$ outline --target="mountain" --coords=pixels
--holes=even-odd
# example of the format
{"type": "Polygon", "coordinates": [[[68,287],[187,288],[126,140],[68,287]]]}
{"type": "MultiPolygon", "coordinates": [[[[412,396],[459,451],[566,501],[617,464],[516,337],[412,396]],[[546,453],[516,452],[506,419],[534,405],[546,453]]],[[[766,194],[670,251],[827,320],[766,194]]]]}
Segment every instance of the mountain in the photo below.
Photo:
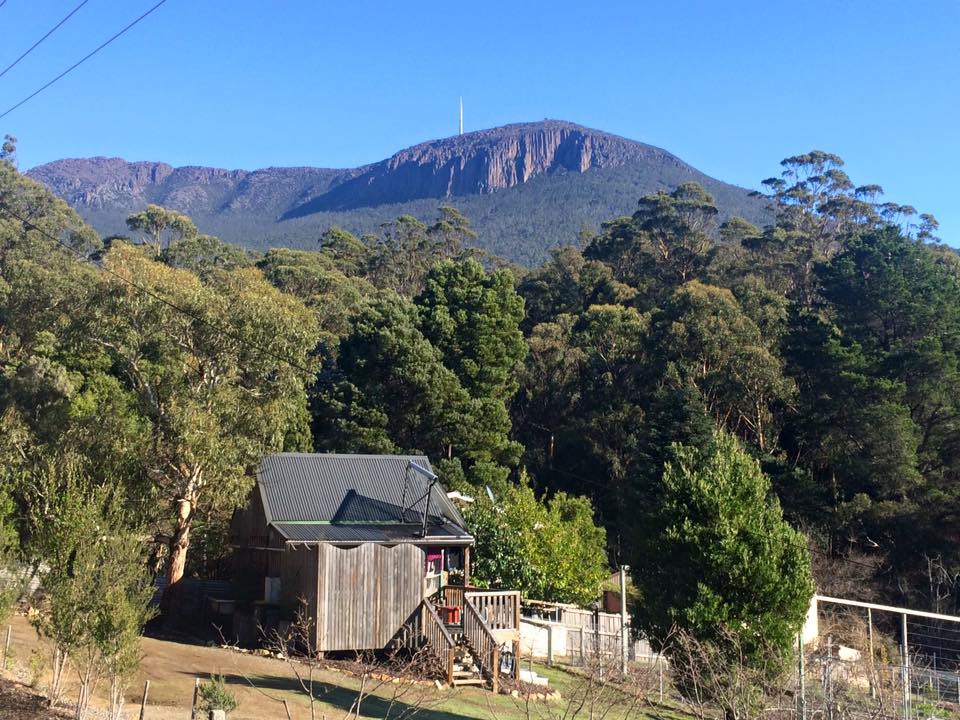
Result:
{"type": "Polygon", "coordinates": [[[272,246],[315,247],[318,235],[333,224],[361,233],[375,231],[379,224],[406,213],[429,220],[441,203],[457,207],[469,217],[480,235],[477,245],[509,259],[531,265],[543,260],[550,246],[573,242],[581,228],[595,228],[605,219],[632,213],[640,196],[693,180],[715,195],[723,218],[737,214],[760,225],[767,219],[764,204],[745,189],[710,178],[663,149],[566,122],[548,121],[511,125],[423,143],[400,151],[384,161],[353,169],[331,169],[306,167],[229,170],[193,166],[176,168],[161,162],[129,162],[116,158],[65,159],[36,167],[26,173],[66,200],[103,234],[124,233],[126,216],[152,202],[190,214],[202,231],[257,250],[272,246]]]}

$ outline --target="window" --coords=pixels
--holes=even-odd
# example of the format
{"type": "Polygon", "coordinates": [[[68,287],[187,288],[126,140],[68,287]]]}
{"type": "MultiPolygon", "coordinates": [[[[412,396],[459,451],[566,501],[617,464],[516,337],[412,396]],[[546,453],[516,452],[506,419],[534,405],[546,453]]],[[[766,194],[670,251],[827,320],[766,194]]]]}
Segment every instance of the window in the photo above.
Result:
{"type": "Polygon", "coordinates": [[[443,551],[439,550],[428,550],[426,556],[426,576],[436,576],[442,574],[443,564],[443,551]]]}

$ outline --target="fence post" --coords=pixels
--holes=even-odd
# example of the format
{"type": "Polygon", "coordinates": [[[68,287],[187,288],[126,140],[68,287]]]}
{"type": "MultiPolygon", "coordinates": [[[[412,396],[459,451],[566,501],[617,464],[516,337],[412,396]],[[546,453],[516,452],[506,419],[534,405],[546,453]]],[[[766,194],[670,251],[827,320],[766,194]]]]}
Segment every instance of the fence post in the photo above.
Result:
{"type": "Polygon", "coordinates": [[[876,690],[874,656],[874,643],[872,621],[872,608],[867,608],[868,632],[868,649],[870,660],[870,678],[869,683],[870,687],[871,699],[876,699],[876,690]]]}
{"type": "Polygon", "coordinates": [[[658,664],[659,699],[663,703],[664,688],[663,675],[663,660],[662,655],[658,655],[657,666],[658,664]]]}
{"type": "Polygon", "coordinates": [[[145,720],[145,709],[147,702],[150,683],[149,678],[145,682],[141,704],[140,712],[139,716],[139,720],[145,720]]]}
{"type": "Polygon", "coordinates": [[[554,650],[553,635],[555,626],[551,625],[546,626],[547,634],[547,662],[548,666],[553,666],[554,662],[554,650]]]}
{"type": "Polygon", "coordinates": [[[902,682],[903,720],[909,720],[910,716],[910,694],[911,694],[910,681],[907,617],[906,613],[902,613],[901,616],[901,648],[902,666],[901,665],[902,682]]]}
{"type": "Polygon", "coordinates": [[[196,720],[196,709],[199,692],[200,684],[200,679],[197,677],[195,677],[195,685],[193,695],[191,710],[191,720],[196,720]]]}
{"type": "Polygon", "coordinates": [[[8,625],[6,635],[5,643],[3,652],[2,669],[5,671],[7,668],[7,660],[9,653],[9,649],[11,641],[12,626],[8,625]]]}
{"type": "Polygon", "coordinates": [[[628,671],[628,646],[627,642],[628,638],[627,611],[626,586],[626,574],[629,569],[629,566],[621,565],[620,570],[620,578],[621,610],[620,614],[621,624],[620,633],[621,649],[621,671],[624,676],[628,671]]]}
{"type": "Polygon", "coordinates": [[[827,707],[827,717],[832,720],[833,716],[832,679],[832,669],[831,665],[832,655],[832,636],[828,636],[827,645],[827,653],[824,666],[822,684],[827,707]]]}
{"type": "Polygon", "coordinates": [[[798,711],[800,720],[806,720],[805,685],[804,648],[803,644],[802,633],[798,633],[798,671],[799,679],[798,702],[798,711]]]}
{"type": "Polygon", "coordinates": [[[585,640],[585,634],[583,625],[579,629],[580,658],[582,666],[586,667],[585,640]]]}

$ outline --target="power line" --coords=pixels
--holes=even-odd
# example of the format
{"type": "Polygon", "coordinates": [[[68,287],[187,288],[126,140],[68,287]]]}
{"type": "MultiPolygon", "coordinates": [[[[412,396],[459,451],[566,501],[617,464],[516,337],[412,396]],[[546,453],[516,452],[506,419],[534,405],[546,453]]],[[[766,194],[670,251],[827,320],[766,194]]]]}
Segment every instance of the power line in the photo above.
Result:
{"type": "MultiPolygon", "coordinates": [[[[83,0],[74,9],[28,49],[2,71],[0,71],[0,79],[11,69],[15,66],[35,49],[45,40],[58,29],[90,0],[83,0]]],[[[0,3],[1,8],[6,0],[0,3]]]]}
{"type": "MultiPolygon", "coordinates": [[[[98,270],[114,277],[138,291],[159,302],[175,311],[242,344],[274,359],[282,362],[309,375],[313,374],[312,370],[301,364],[264,346],[250,340],[226,326],[214,323],[167,299],[150,289],[102,265],[91,263],[98,270]]],[[[0,207],[0,212],[24,224],[26,228],[33,230],[64,248],[82,262],[89,262],[89,258],[62,240],[44,230],[25,218],[5,207],[0,207]]]]}
{"type": "Polygon", "coordinates": [[[8,109],[0,115],[0,120],[48,88],[110,44],[152,13],[168,0],[161,0],[144,13],[115,34],[99,46],[61,73],[32,93],[8,109]]]}

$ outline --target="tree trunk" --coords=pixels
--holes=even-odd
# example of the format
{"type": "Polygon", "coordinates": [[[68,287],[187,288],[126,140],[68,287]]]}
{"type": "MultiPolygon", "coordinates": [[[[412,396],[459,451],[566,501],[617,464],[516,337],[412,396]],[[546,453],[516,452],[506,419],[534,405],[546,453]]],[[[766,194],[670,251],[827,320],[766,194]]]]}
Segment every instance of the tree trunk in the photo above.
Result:
{"type": "Polygon", "coordinates": [[[125,694],[126,684],[121,675],[114,673],[111,678],[110,695],[110,720],[122,720],[123,716],[124,694],[125,694]]]}
{"type": "Polygon", "coordinates": [[[189,542],[189,536],[193,518],[189,516],[185,518],[181,515],[178,519],[176,530],[170,540],[170,554],[167,572],[168,587],[173,587],[183,578],[189,542]]]}
{"type": "Polygon", "coordinates": [[[63,681],[68,659],[66,652],[58,645],[54,646],[52,674],[48,699],[49,705],[54,708],[60,701],[63,688],[63,681]]]}
{"type": "Polygon", "coordinates": [[[169,547],[170,551],[167,570],[167,586],[164,592],[161,604],[162,613],[169,619],[176,613],[179,605],[177,599],[180,589],[180,582],[184,576],[186,559],[189,546],[194,504],[190,500],[182,499],[178,502],[178,513],[175,531],[170,539],[169,547]]]}

